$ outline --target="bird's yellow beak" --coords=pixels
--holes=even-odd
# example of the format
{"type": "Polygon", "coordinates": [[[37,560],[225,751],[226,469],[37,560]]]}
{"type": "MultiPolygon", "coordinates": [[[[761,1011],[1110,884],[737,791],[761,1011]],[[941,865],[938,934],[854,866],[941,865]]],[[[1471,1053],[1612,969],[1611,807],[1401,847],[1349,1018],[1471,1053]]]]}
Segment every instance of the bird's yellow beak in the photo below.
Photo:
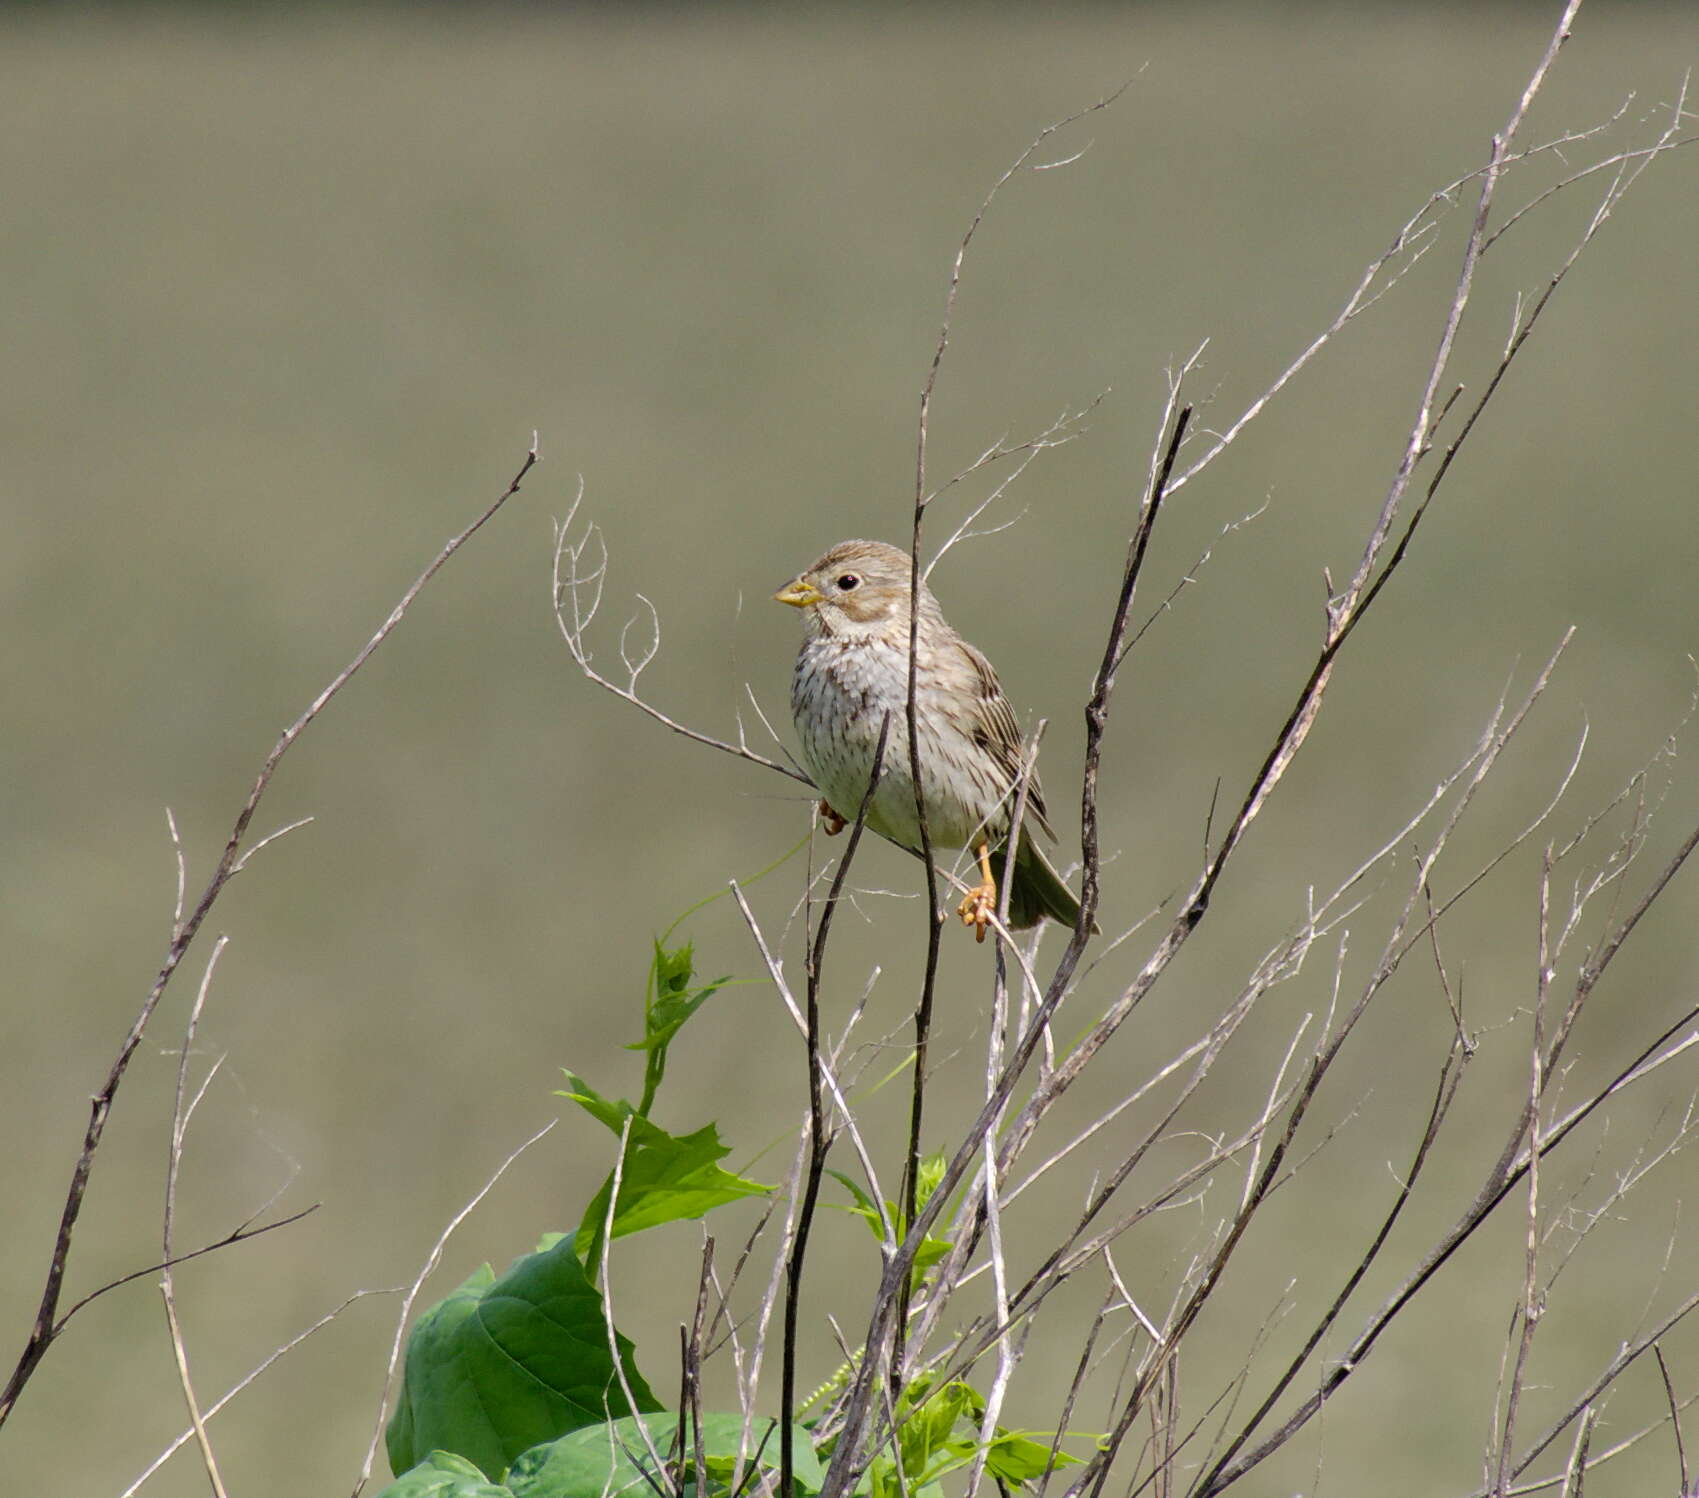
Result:
{"type": "Polygon", "coordinates": [[[798,578],[787,585],[773,595],[774,600],[799,608],[807,607],[822,600],[823,596],[815,587],[804,579],[798,578]]]}

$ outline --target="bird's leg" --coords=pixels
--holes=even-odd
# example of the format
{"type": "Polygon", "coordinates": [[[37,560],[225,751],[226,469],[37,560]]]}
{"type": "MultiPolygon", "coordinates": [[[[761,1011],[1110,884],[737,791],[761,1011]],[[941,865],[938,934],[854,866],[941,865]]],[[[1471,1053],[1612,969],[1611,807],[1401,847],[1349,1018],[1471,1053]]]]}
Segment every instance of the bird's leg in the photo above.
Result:
{"type": "Polygon", "coordinates": [[[817,806],[826,836],[837,836],[847,824],[845,819],[834,810],[826,799],[822,798],[817,806]]]}
{"type": "Polygon", "coordinates": [[[989,859],[990,847],[988,840],[981,840],[976,850],[979,859],[982,879],[981,884],[970,890],[957,909],[963,924],[975,928],[976,942],[983,942],[986,930],[996,909],[997,889],[989,859]]]}

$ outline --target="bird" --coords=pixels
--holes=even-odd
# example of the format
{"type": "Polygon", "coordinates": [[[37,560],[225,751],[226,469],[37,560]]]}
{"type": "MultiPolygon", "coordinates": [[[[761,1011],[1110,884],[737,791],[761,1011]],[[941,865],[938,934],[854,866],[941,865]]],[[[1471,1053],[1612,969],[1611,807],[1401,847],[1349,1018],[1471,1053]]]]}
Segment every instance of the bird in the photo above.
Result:
{"type": "MultiPolygon", "coordinates": [[[[868,788],[882,727],[890,715],[882,773],[866,814],[866,825],[882,837],[918,855],[923,851],[908,744],[907,717],[912,561],[908,552],[879,541],[852,539],[836,544],[772,596],[803,613],[804,636],[793,671],[791,701],[803,765],[821,794],[820,813],[829,835],[857,818],[868,788]]],[[[956,912],[981,943],[997,906],[998,872],[1010,878],[1009,926],[1027,929],[1048,918],[1070,928],[1077,924],[1081,905],[1032,836],[1034,827],[1054,840],[1038,778],[1029,773],[1020,840],[1011,861],[1005,845],[1022,769],[1021,733],[1014,710],[987,658],[950,626],[925,580],[919,583],[915,713],[927,832],[933,847],[973,849],[981,877],[956,912]],[[998,871],[992,869],[992,850],[1001,852],[998,871]]]]}

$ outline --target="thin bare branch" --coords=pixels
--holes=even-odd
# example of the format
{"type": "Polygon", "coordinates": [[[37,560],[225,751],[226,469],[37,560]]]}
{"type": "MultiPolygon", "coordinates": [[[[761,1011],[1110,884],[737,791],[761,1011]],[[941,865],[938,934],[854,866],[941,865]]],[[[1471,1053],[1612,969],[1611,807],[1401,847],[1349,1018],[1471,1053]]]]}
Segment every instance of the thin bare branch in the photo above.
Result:
{"type": "Polygon", "coordinates": [[[866,788],[813,935],[806,966],[806,1058],[809,1090],[808,1161],[788,1259],[782,1350],[780,1427],[780,1494],[793,1493],[797,1342],[804,1262],[829,1146],[822,1105],[823,1069],[820,1018],[820,988],[824,956],[833,918],[851,864],[858,850],[883,772],[892,721],[888,710],[882,718],[866,788]]]}
{"type": "Polygon", "coordinates": [[[4,1424],[23,1389],[68,1318],[85,1301],[61,1318],[58,1311],[73,1235],[113,1101],[133,1055],[167,987],[228,881],[235,875],[248,828],[282,757],[397,627],[420,592],[456,552],[503,507],[538,460],[535,436],[523,463],[501,494],[460,533],[449,541],[403,595],[371,638],[282,734],[264,762],[237,817],[207,886],[188,919],[175,918],[166,957],[101,1087],[91,1101],[90,1118],[73,1172],[50,1260],[46,1280],[31,1333],[4,1390],[0,1392],[0,1425],[4,1424]]]}
{"type": "Polygon", "coordinates": [[[175,1280],[172,1265],[177,1187],[188,1120],[192,1107],[186,1107],[188,1069],[194,1039],[219,959],[230,939],[220,935],[209,958],[185,1028],[178,1064],[168,1156],[162,1230],[162,1258],[165,1266],[160,1286],[178,1378],[214,1498],[227,1498],[227,1493],[189,1370],[186,1344],[175,1300],[175,1280]]]}
{"type": "Polygon", "coordinates": [[[609,562],[601,530],[592,522],[574,542],[574,524],[585,492],[582,478],[565,519],[556,523],[552,578],[552,593],[557,626],[574,662],[587,679],[683,737],[782,774],[802,784],[812,786],[811,780],[799,769],[752,751],[741,738],[734,744],[683,724],[638,695],[639,677],[659,652],[661,635],[659,615],[647,598],[637,595],[649,613],[649,636],[633,655],[629,637],[636,619],[628,621],[620,633],[618,647],[626,675],[622,683],[599,669],[587,637],[602,602],[609,562]]]}
{"type": "MultiPolygon", "coordinates": [[[[337,1319],[354,1303],[371,1296],[400,1293],[391,1289],[356,1291],[331,1310],[273,1351],[205,1410],[205,1417],[209,1419],[219,1414],[237,1395],[245,1390],[282,1358],[320,1330],[337,1319]]],[[[191,1426],[179,1434],[118,1497],[133,1498],[170,1458],[195,1438],[195,1430],[191,1426]]]]}
{"type": "Polygon", "coordinates": [[[1679,1492],[1682,1498],[1689,1498],[1694,1490],[1690,1479],[1689,1468],[1681,1424],[1681,1402],[1678,1397],[1661,1346],[1654,1342],[1652,1350],[1656,1359],[1665,1392],[1679,1468],[1679,1492]]]}

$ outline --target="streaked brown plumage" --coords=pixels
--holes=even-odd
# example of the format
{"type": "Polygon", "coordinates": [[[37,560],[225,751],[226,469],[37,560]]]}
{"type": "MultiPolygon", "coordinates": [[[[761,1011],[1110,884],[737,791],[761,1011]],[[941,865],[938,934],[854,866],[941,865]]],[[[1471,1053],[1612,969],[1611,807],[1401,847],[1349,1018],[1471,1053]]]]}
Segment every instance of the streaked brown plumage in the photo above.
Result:
{"type": "MultiPolygon", "coordinates": [[[[885,543],[852,539],[836,545],[774,596],[804,612],[805,635],[793,674],[792,707],[804,763],[820,791],[829,821],[853,820],[866,792],[884,714],[892,720],[883,773],[866,824],[887,839],[918,854],[921,844],[907,743],[906,716],[911,567],[909,554],[885,543]]],[[[981,882],[960,905],[960,917],[982,940],[997,898],[990,856],[1010,827],[1022,750],[1019,724],[989,662],[946,623],[936,598],[922,581],[918,595],[916,706],[920,765],[928,832],[935,849],[971,846],[980,861],[981,882]]],[[[1070,926],[1078,919],[1079,903],[1033,840],[1033,825],[1052,838],[1039,780],[1029,777],[1026,805],[1010,890],[1010,926],[1027,928],[1046,917],[1070,926]]]]}

